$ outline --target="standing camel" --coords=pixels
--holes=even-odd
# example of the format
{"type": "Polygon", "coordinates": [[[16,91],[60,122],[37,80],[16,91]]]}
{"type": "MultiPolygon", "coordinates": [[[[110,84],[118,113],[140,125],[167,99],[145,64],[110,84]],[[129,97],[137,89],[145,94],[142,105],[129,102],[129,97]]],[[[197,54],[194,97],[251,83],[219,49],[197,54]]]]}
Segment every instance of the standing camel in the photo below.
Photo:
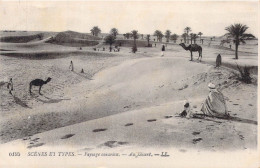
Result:
{"type": "Polygon", "coordinates": [[[41,92],[41,87],[45,84],[46,84],[51,81],[51,79],[49,76],[48,79],[45,81],[41,79],[36,79],[31,81],[30,84],[29,91],[31,95],[31,89],[33,85],[35,86],[39,86],[39,93],[41,96],[40,90],[41,92]]]}
{"type": "Polygon", "coordinates": [[[194,60],[193,59],[193,57],[192,52],[196,51],[200,52],[199,53],[198,61],[200,57],[201,59],[200,60],[201,62],[202,56],[202,47],[196,44],[190,44],[190,45],[186,47],[184,43],[178,44],[181,46],[186,50],[189,50],[191,54],[191,60],[190,61],[194,60]]]}

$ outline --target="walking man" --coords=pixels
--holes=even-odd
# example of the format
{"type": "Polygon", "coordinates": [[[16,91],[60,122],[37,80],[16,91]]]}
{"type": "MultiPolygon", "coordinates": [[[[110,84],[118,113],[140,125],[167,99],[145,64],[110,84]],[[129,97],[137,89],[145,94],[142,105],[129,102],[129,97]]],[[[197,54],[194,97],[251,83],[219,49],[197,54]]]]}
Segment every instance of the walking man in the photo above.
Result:
{"type": "Polygon", "coordinates": [[[162,49],[161,56],[162,58],[164,56],[165,46],[163,43],[162,47],[161,51],[162,49]]]}

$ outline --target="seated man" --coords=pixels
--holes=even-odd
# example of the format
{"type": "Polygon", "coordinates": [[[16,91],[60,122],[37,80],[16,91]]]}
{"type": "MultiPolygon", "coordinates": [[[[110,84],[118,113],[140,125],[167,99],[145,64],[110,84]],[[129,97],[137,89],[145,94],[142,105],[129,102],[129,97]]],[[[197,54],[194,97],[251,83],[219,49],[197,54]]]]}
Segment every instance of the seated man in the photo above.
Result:
{"type": "Polygon", "coordinates": [[[219,91],[216,88],[214,84],[210,83],[208,86],[209,90],[210,91],[208,96],[202,105],[201,111],[207,116],[213,117],[224,118],[228,118],[229,116],[228,111],[227,113],[227,108],[225,100],[223,94],[219,91]]]}

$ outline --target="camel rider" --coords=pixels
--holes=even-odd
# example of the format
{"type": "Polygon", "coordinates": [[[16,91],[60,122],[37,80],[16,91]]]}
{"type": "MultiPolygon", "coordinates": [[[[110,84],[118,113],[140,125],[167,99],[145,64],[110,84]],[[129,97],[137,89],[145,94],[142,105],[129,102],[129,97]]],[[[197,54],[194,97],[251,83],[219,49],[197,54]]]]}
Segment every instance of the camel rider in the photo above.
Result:
{"type": "Polygon", "coordinates": [[[165,46],[166,45],[162,44],[162,48],[161,51],[162,49],[161,57],[163,57],[164,56],[165,46]]]}

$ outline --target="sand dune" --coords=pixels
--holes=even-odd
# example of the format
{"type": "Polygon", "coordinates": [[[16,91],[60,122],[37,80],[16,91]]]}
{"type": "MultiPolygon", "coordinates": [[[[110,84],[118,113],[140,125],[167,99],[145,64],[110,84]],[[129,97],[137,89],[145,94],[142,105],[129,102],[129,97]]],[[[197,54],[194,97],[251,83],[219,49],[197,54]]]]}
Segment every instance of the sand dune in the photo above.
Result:
{"type": "MultiPolygon", "coordinates": [[[[15,88],[13,97],[1,88],[1,106],[0,134],[2,147],[10,145],[21,145],[26,150],[42,150],[56,147],[60,149],[69,145],[76,151],[88,151],[111,150],[127,151],[131,149],[172,148],[181,153],[191,151],[247,150],[256,149],[257,113],[257,88],[256,84],[247,85],[237,80],[233,73],[236,63],[232,58],[233,51],[203,46],[203,62],[193,61],[188,61],[191,54],[177,45],[168,45],[164,57],[160,57],[160,47],[146,48],[139,47],[136,54],[131,53],[131,48],[122,47],[119,53],[104,51],[93,51],[91,47],[85,47],[81,50],[74,47],[62,46],[41,42],[32,44],[7,44],[1,45],[1,54],[10,56],[0,56],[1,77],[9,77],[12,73],[15,88]],[[208,94],[207,85],[210,81],[214,83],[223,91],[231,117],[230,121],[211,118],[195,118],[189,119],[174,116],[183,109],[183,102],[188,99],[191,103],[193,111],[199,113],[201,104],[208,94]],[[34,86],[32,96],[28,92],[28,83],[35,78],[45,79],[52,76],[52,81],[42,88],[43,95],[38,94],[38,88],[34,86]],[[214,68],[215,57],[219,52],[223,56],[224,68],[214,68]],[[72,59],[75,67],[75,72],[69,71],[68,66],[72,59]],[[34,57],[41,54],[43,59],[29,59],[25,56],[34,57]],[[44,56],[50,56],[56,59],[50,59],[44,56]],[[17,51],[3,51],[12,49],[17,51]],[[84,68],[84,73],[79,72],[84,68]],[[25,60],[18,57],[25,57],[25,60]]],[[[255,53],[248,54],[240,52],[240,59],[236,62],[240,65],[248,65],[257,67],[255,53]]],[[[195,60],[199,56],[195,52],[194,56],[195,60]]]]}
{"type": "MultiPolygon", "coordinates": [[[[254,91],[256,86],[248,86],[237,81],[233,78],[231,73],[224,69],[216,69],[210,65],[193,62],[188,62],[185,58],[165,57],[164,58],[157,57],[153,58],[140,58],[126,61],[112,67],[99,72],[88,81],[83,81],[64,89],[64,95],[70,100],[58,101],[48,105],[44,102],[44,110],[41,106],[26,110],[26,113],[19,116],[9,116],[7,120],[2,120],[2,128],[6,128],[10,127],[14,130],[22,127],[26,128],[27,132],[23,132],[16,137],[28,135],[32,138],[36,137],[41,139],[40,145],[30,146],[27,148],[40,147],[73,144],[81,146],[86,146],[90,148],[97,149],[101,146],[127,146],[138,147],[143,146],[147,147],[156,146],[164,147],[172,144],[173,147],[177,145],[186,148],[201,148],[209,150],[255,148],[256,142],[255,132],[257,128],[253,121],[256,121],[256,106],[250,106],[247,104],[255,104],[256,93],[254,91]],[[239,118],[241,120],[228,121],[190,119],[175,118],[174,115],[182,110],[182,104],[186,99],[190,100],[195,111],[199,111],[200,104],[207,95],[207,82],[213,82],[219,85],[227,98],[229,110],[232,116],[239,118]],[[246,102],[240,103],[241,92],[235,95],[236,90],[242,90],[244,96],[254,96],[246,102]],[[31,137],[30,135],[63,126],[75,124],[75,125],[46,132],[31,137]],[[191,130],[186,142],[181,139],[187,136],[186,130],[191,130]],[[93,140],[82,141],[84,136],[93,137],[93,140]],[[8,125],[5,123],[11,119],[18,121],[8,125]],[[221,137],[224,130],[229,132],[223,137],[221,137]],[[237,127],[241,128],[242,124],[244,129],[237,132],[237,127]],[[133,138],[123,139],[134,133],[133,138]],[[70,141],[57,141],[57,139],[67,139],[70,141]],[[161,141],[161,136],[165,136],[165,141],[161,141]],[[215,134],[211,135],[213,129],[215,130],[215,134]],[[130,128],[127,131],[125,125],[130,128]],[[75,123],[88,121],[80,124],[75,123]],[[247,141],[242,140],[246,137],[247,141]],[[174,126],[178,127],[177,131],[174,126]],[[55,108],[55,112],[51,109],[55,108]],[[155,129],[157,133],[154,134],[155,129]]],[[[24,143],[21,139],[18,143],[24,143]]]]}

